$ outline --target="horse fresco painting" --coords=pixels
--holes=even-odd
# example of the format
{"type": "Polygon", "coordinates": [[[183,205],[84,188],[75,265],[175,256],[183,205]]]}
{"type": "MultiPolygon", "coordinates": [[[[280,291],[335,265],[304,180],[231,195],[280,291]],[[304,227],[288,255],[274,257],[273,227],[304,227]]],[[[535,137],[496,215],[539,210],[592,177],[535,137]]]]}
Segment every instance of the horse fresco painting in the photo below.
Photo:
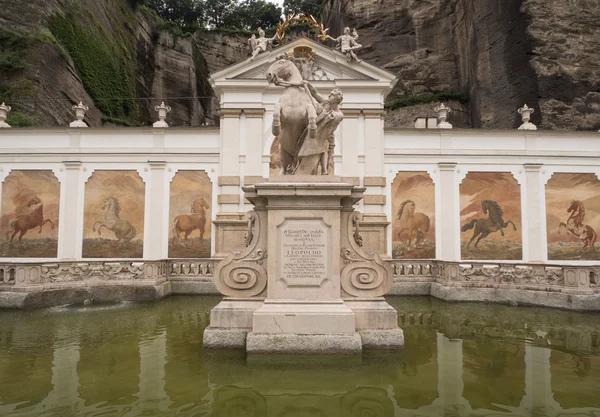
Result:
{"type": "Polygon", "coordinates": [[[399,172],[392,185],[392,208],[393,212],[392,227],[393,247],[392,258],[401,259],[424,259],[435,258],[435,187],[427,172],[399,172]]]}
{"type": "Polygon", "coordinates": [[[554,173],[546,185],[546,211],[548,250],[548,260],[600,260],[600,247],[597,234],[600,230],[600,182],[595,174],[554,173]]]}
{"type": "Polygon", "coordinates": [[[171,182],[170,191],[170,231],[168,251],[170,258],[211,258],[211,224],[212,184],[207,174],[203,171],[186,171],[178,171],[171,182]]]}
{"type": "Polygon", "coordinates": [[[51,258],[57,256],[58,244],[58,227],[60,192],[60,184],[52,171],[26,171],[12,171],[5,180],[2,189],[2,201],[0,223],[0,231],[2,239],[0,241],[0,257],[43,257],[51,258]]]}
{"type": "Polygon", "coordinates": [[[84,204],[83,258],[142,258],[143,254],[144,211],[145,205],[145,186],[137,171],[99,170],[93,173],[86,184],[84,204]]]}
{"type": "Polygon", "coordinates": [[[494,172],[469,172],[460,185],[460,193],[461,255],[464,260],[522,260],[521,198],[519,185],[511,173],[494,172]]]}

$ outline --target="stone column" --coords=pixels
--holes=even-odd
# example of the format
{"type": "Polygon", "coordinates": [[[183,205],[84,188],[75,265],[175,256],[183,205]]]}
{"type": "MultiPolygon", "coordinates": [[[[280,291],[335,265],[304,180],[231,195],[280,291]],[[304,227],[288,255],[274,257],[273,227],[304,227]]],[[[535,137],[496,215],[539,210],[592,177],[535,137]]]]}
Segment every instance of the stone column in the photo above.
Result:
{"type": "Polygon", "coordinates": [[[246,116],[246,158],[244,176],[243,184],[247,185],[251,185],[256,183],[262,179],[263,170],[262,165],[263,135],[263,121],[265,109],[243,109],[246,116]]]}
{"type": "Polygon", "coordinates": [[[163,330],[161,333],[140,343],[139,347],[140,359],[139,391],[138,396],[141,408],[151,408],[155,411],[157,409],[166,411],[170,401],[165,389],[165,371],[167,350],[166,345],[166,330],[163,330]]]}
{"type": "Polygon", "coordinates": [[[72,260],[81,258],[82,244],[82,238],[81,229],[83,225],[83,204],[85,185],[81,173],[81,169],[82,163],[78,161],[63,161],[66,171],[66,176],[65,180],[61,185],[58,246],[58,258],[65,260],[72,260]]]}
{"type": "Polygon", "coordinates": [[[523,260],[529,262],[543,262],[546,256],[547,240],[541,223],[546,221],[543,208],[545,204],[545,195],[542,182],[540,170],[543,164],[524,164],[525,176],[526,198],[522,203],[526,214],[524,218],[523,230],[527,233],[527,247],[524,247],[523,260]]]}
{"type": "Polygon", "coordinates": [[[165,173],[166,161],[149,161],[150,169],[150,175],[149,188],[147,196],[149,209],[147,213],[149,226],[144,232],[144,259],[163,259],[167,257],[168,237],[169,203],[169,192],[165,179],[165,173]]]}
{"type": "Polygon", "coordinates": [[[460,245],[459,202],[459,189],[456,176],[456,163],[441,162],[438,164],[440,172],[440,180],[441,200],[436,202],[436,206],[440,205],[443,209],[438,223],[441,230],[441,260],[448,261],[456,261],[460,260],[460,245]]]}
{"type": "Polygon", "coordinates": [[[384,150],[383,145],[384,139],[383,118],[384,112],[381,108],[371,110],[363,110],[365,121],[365,167],[364,171],[366,191],[364,198],[365,209],[365,213],[385,213],[384,207],[386,203],[385,190],[384,163],[384,150]]]}

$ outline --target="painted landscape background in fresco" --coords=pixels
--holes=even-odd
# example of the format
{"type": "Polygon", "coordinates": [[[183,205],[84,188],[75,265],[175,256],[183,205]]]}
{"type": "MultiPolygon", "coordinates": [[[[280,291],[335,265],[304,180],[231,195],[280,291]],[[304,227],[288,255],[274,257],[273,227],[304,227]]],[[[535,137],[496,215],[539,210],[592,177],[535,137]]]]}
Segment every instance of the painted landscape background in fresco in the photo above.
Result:
{"type": "Polygon", "coordinates": [[[212,184],[207,174],[203,171],[179,171],[172,180],[170,188],[170,224],[168,253],[170,258],[211,258],[211,242],[212,184]]]}
{"type": "Polygon", "coordinates": [[[595,174],[555,173],[546,185],[546,211],[548,250],[548,260],[600,260],[599,246],[597,242],[597,234],[600,230],[600,182],[595,174]]]}
{"type": "Polygon", "coordinates": [[[460,187],[461,258],[468,260],[522,260],[522,239],[520,186],[510,173],[486,172],[469,172],[460,187]],[[491,207],[485,215],[482,201],[487,201],[486,206],[491,207]],[[471,244],[468,248],[467,245],[477,231],[481,231],[471,244]],[[501,217],[504,235],[497,228],[501,217]],[[479,243],[475,248],[475,244],[482,235],[488,234],[479,243]],[[499,209],[503,212],[502,216],[498,217],[499,209]]]}
{"type": "Polygon", "coordinates": [[[83,258],[143,258],[144,219],[145,199],[145,185],[137,171],[101,170],[93,173],[86,184],[84,206],[83,251],[83,258]]]}
{"type": "Polygon", "coordinates": [[[393,258],[402,259],[422,259],[435,258],[435,187],[427,172],[414,171],[410,172],[399,172],[392,184],[392,230],[393,258]]]}
{"type": "Polygon", "coordinates": [[[22,170],[10,172],[2,186],[2,199],[0,223],[0,257],[45,257],[52,258],[57,256],[58,244],[58,229],[60,194],[60,183],[52,171],[33,171],[22,170]],[[22,247],[17,239],[22,235],[22,247]],[[11,246],[10,238],[14,236],[11,246]]]}

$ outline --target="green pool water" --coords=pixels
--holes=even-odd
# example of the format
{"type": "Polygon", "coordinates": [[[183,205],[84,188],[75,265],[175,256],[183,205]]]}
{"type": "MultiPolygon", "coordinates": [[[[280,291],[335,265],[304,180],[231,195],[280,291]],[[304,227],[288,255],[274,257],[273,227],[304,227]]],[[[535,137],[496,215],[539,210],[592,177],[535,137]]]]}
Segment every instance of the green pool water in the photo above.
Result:
{"type": "Polygon", "coordinates": [[[399,311],[399,322],[405,333],[405,349],[402,353],[368,352],[359,357],[301,357],[247,356],[237,351],[207,351],[202,348],[202,332],[209,322],[209,311],[220,299],[197,297],[175,297],[156,303],[129,303],[57,308],[33,311],[0,311],[0,416],[217,416],[221,417],[262,416],[284,417],[477,416],[600,416],[600,315],[569,312],[547,309],[475,304],[450,304],[427,298],[395,297],[388,300],[399,311]]]}

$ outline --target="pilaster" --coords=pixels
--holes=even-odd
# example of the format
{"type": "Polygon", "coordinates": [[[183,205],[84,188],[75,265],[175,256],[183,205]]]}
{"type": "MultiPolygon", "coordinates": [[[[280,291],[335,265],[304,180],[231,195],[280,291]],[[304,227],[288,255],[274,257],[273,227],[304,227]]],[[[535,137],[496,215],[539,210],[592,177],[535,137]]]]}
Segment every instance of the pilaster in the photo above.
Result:
{"type": "Polygon", "coordinates": [[[343,109],[344,118],[338,129],[341,139],[340,143],[341,149],[336,153],[341,154],[342,164],[342,168],[340,173],[336,172],[335,175],[340,175],[343,177],[360,177],[359,165],[359,161],[358,157],[359,153],[359,137],[358,133],[359,125],[359,118],[361,111],[357,109],[343,109]]]}
{"type": "Polygon", "coordinates": [[[83,222],[83,211],[84,185],[81,174],[82,164],[80,161],[63,161],[66,172],[65,180],[61,185],[58,246],[58,258],[64,260],[73,260],[81,257],[82,243],[82,237],[79,229],[83,222]]]}
{"type": "MultiPolygon", "coordinates": [[[[365,132],[364,136],[365,140],[364,148],[365,154],[365,163],[364,174],[365,178],[379,178],[384,176],[384,109],[363,109],[365,128],[365,132]]],[[[365,213],[385,213],[385,184],[380,184],[371,182],[370,185],[364,184],[367,189],[364,200],[365,208],[365,213]]]]}
{"type": "Polygon", "coordinates": [[[457,164],[453,162],[441,162],[438,164],[440,172],[440,194],[441,199],[435,203],[442,205],[441,214],[439,218],[439,226],[441,229],[441,260],[448,261],[460,261],[459,204],[459,193],[456,168],[457,164]]]}
{"type": "MultiPolygon", "coordinates": [[[[221,117],[220,135],[221,141],[221,152],[220,156],[221,172],[221,176],[226,177],[240,177],[239,161],[240,155],[240,123],[241,109],[220,109],[221,117]]],[[[219,195],[240,195],[239,182],[235,185],[219,182],[219,195]]],[[[225,213],[235,213],[240,210],[239,203],[234,203],[227,199],[223,202],[219,202],[219,208],[218,212],[225,213]]]]}
{"type": "Polygon", "coordinates": [[[524,223],[523,229],[527,235],[527,247],[524,247],[523,256],[523,261],[536,262],[543,262],[546,257],[546,252],[547,244],[542,221],[545,221],[545,216],[542,215],[545,204],[545,194],[543,191],[543,185],[541,177],[541,172],[542,164],[524,164],[525,174],[526,200],[522,202],[523,207],[526,211],[526,216],[523,216],[524,223]]]}
{"type": "Polygon", "coordinates": [[[166,161],[149,161],[150,169],[150,179],[147,194],[147,198],[150,204],[147,204],[148,210],[146,214],[150,227],[145,228],[144,239],[144,258],[153,260],[156,259],[165,259],[168,255],[167,251],[168,241],[168,231],[167,224],[169,216],[168,210],[169,198],[165,175],[166,161]]]}
{"type": "Polygon", "coordinates": [[[245,135],[246,141],[246,160],[244,174],[246,176],[258,176],[262,177],[262,150],[263,146],[262,142],[263,132],[263,120],[265,112],[265,109],[244,109],[244,113],[246,117],[245,127],[246,131],[245,135]]]}

